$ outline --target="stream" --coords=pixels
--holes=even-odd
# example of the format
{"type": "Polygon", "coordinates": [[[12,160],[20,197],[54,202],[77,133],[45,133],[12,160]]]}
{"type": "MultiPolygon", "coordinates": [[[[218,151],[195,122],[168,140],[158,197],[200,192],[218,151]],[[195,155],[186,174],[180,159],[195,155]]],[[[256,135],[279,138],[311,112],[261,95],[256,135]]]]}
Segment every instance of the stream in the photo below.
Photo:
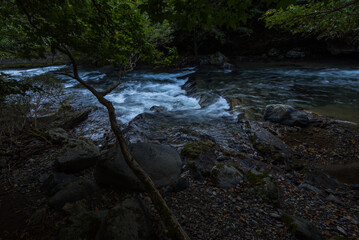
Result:
{"type": "MultiPolygon", "coordinates": [[[[219,119],[236,119],[236,116],[244,111],[250,111],[256,114],[261,115],[266,105],[274,103],[282,103],[301,107],[319,114],[337,119],[359,123],[359,69],[351,67],[310,67],[290,66],[268,67],[254,65],[239,68],[235,71],[221,70],[215,67],[205,66],[198,68],[171,69],[158,71],[154,70],[136,70],[125,75],[120,86],[105,98],[112,101],[117,111],[118,119],[122,124],[126,124],[139,114],[150,111],[151,107],[156,106],[165,110],[169,114],[184,121],[203,122],[219,119]],[[191,94],[186,93],[182,86],[187,82],[189,76],[194,77],[196,82],[196,92],[191,94]]],[[[68,65],[60,65],[41,68],[0,70],[0,72],[19,79],[23,77],[32,77],[44,74],[54,74],[63,84],[66,93],[76,99],[75,104],[79,107],[98,104],[95,98],[85,89],[74,80],[58,73],[71,71],[68,65]]],[[[117,73],[111,68],[106,67],[98,69],[80,68],[80,76],[98,90],[104,90],[116,80],[117,73]]]]}

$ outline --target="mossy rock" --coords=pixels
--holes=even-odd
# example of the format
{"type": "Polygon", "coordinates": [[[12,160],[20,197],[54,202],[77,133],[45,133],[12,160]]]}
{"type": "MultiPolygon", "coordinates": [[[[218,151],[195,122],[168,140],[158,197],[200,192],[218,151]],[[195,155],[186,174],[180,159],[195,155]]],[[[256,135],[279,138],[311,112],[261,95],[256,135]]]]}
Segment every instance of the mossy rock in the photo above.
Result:
{"type": "Polygon", "coordinates": [[[239,152],[235,152],[221,147],[220,150],[225,156],[227,156],[239,158],[243,159],[245,158],[245,154],[239,152]]]}
{"type": "Polygon", "coordinates": [[[261,173],[257,174],[251,171],[250,170],[247,174],[247,180],[249,184],[250,187],[254,187],[260,185],[264,185],[265,183],[264,179],[270,176],[269,175],[268,173],[261,173]]]}
{"type": "Polygon", "coordinates": [[[220,187],[227,188],[234,187],[243,180],[243,174],[235,167],[230,165],[218,164],[212,168],[210,176],[213,183],[219,186],[220,187]]]}
{"type": "Polygon", "coordinates": [[[192,142],[185,144],[181,152],[182,155],[191,159],[194,159],[199,157],[202,151],[207,150],[205,149],[210,149],[216,146],[216,145],[213,141],[209,140],[205,141],[197,142],[192,142]]]}
{"type": "Polygon", "coordinates": [[[321,234],[320,233],[316,227],[311,223],[301,218],[294,216],[286,214],[282,214],[281,217],[281,221],[287,226],[289,230],[297,239],[310,240],[321,240],[322,238],[321,234]]]}

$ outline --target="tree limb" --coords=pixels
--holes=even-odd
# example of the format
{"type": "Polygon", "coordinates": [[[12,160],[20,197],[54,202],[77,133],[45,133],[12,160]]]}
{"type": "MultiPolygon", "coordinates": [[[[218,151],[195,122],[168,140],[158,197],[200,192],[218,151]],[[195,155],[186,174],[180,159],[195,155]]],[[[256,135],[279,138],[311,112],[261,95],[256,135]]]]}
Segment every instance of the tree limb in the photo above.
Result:
{"type": "MultiPolygon", "coordinates": [[[[174,214],[169,208],[152,180],[149,176],[138,163],[133,157],[129,151],[125,138],[117,122],[116,117],[115,110],[112,103],[106,99],[105,99],[103,94],[98,92],[91,86],[84,81],[79,77],[77,65],[76,61],[70,51],[66,47],[62,46],[58,46],[57,49],[68,56],[73,66],[73,78],[76,80],[89,90],[97,99],[107,109],[110,122],[111,128],[115,135],[119,143],[122,153],[127,164],[131,169],[136,176],[141,182],[144,186],[162,220],[165,224],[172,239],[179,240],[188,240],[190,239],[177,220],[174,214]]],[[[118,85],[118,80],[115,85],[118,85]]]]}

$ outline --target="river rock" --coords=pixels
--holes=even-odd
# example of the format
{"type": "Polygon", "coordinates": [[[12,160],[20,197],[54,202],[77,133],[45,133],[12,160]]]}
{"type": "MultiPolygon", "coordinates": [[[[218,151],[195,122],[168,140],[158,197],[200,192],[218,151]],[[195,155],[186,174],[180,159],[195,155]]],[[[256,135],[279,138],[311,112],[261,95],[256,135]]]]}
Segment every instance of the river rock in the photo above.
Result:
{"type": "Polygon", "coordinates": [[[279,50],[275,48],[271,48],[268,52],[267,55],[270,57],[276,57],[280,56],[280,51],[279,50]]]}
{"type": "Polygon", "coordinates": [[[42,193],[43,193],[46,195],[51,196],[53,195],[57,192],[62,189],[68,184],[78,179],[73,175],[62,173],[53,173],[55,174],[51,174],[44,182],[41,188],[42,193]]]}
{"type": "Polygon", "coordinates": [[[104,239],[115,240],[132,240],[149,239],[151,231],[151,227],[148,222],[142,209],[137,199],[131,198],[125,200],[121,203],[117,205],[109,211],[107,217],[106,217],[104,226],[105,226],[103,235],[104,239]]]}
{"type": "Polygon", "coordinates": [[[273,160],[280,162],[282,162],[288,160],[291,156],[291,148],[288,146],[281,140],[268,131],[266,130],[257,123],[253,122],[249,123],[251,131],[251,136],[250,138],[252,142],[254,148],[263,154],[269,154],[273,160]]]}
{"type": "Polygon", "coordinates": [[[60,171],[67,172],[77,172],[90,167],[94,165],[99,156],[100,152],[98,147],[89,139],[75,139],[77,140],[72,139],[63,149],[56,160],[57,167],[60,171]]]}
{"type": "Polygon", "coordinates": [[[306,56],[305,52],[304,52],[300,49],[296,48],[294,49],[293,49],[287,52],[286,55],[287,58],[293,58],[291,59],[298,58],[302,58],[306,56]]]}
{"type": "Polygon", "coordinates": [[[69,134],[62,128],[53,128],[55,129],[50,129],[47,133],[49,136],[52,142],[60,144],[63,143],[67,142],[69,138],[69,134]]]}
{"type": "Polygon", "coordinates": [[[76,201],[80,200],[96,191],[98,189],[97,185],[92,182],[85,180],[79,180],[69,184],[64,188],[58,192],[52,197],[50,198],[49,205],[54,208],[56,209],[60,209],[67,203],[75,202],[76,201]]]}
{"type": "MultiPolygon", "coordinates": [[[[157,187],[161,187],[169,185],[176,181],[181,171],[182,163],[181,159],[177,151],[169,146],[150,143],[136,143],[129,146],[129,149],[132,155],[148,174],[152,179],[157,187]]],[[[138,190],[143,191],[144,187],[133,173],[125,161],[119,146],[116,146],[103,155],[97,165],[96,165],[94,174],[97,182],[101,184],[113,185],[117,187],[133,190],[138,190]]]]}
{"type": "Polygon", "coordinates": [[[68,116],[68,119],[65,119],[67,120],[63,122],[62,127],[65,129],[72,129],[74,128],[84,121],[88,118],[89,114],[92,110],[91,107],[90,109],[86,109],[82,111],[72,113],[72,114],[68,116]]]}
{"type": "Polygon", "coordinates": [[[272,104],[266,106],[264,115],[264,119],[269,121],[278,123],[290,126],[307,126],[309,123],[308,115],[305,113],[301,111],[297,110],[293,107],[289,105],[281,104],[272,104]]]}
{"type": "Polygon", "coordinates": [[[285,214],[284,213],[281,217],[282,220],[287,226],[292,233],[297,239],[308,240],[321,240],[322,238],[321,234],[315,226],[309,222],[303,219],[298,217],[285,214]]]}
{"type": "Polygon", "coordinates": [[[324,192],[321,190],[309,184],[300,184],[299,187],[300,188],[312,191],[320,195],[324,195],[324,192]]]}
{"type": "Polygon", "coordinates": [[[234,187],[238,184],[243,181],[244,178],[242,173],[237,169],[233,166],[226,165],[220,164],[218,164],[212,168],[211,173],[211,177],[212,181],[220,187],[225,188],[229,188],[234,187]]]}
{"type": "Polygon", "coordinates": [[[228,58],[220,52],[216,52],[215,54],[210,55],[209,63],[212,65],[215,65],[224,66],[222,65],[228,61],[228,58]]]}

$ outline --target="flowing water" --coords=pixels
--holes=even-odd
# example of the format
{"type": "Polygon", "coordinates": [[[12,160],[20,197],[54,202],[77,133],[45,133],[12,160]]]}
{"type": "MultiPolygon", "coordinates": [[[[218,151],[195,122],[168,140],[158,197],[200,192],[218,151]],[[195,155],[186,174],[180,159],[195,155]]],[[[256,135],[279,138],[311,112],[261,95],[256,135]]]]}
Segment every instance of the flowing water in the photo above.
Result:
{"type": "MultiPolygon", "coordinates": [[[[219,118],[235,119],[236,115],[245,110],[261,113],[267,104],[276,103],[292,104],[336,119],[351,121],[359,123],[359,68],[342,68],[294,67],[259,67],[253,66],[240,68],[235,72],[219,70],[211,67],[197,68],[188,68],[158,72],[151,70],[136,70],[123,77],[121,85],[105,98],[113,102],[118,114],[118,119],[123,123],[127,123],[137,115],[150,110],[151,106],[158,106],[166,109],[168,114],[181,118],[196,121],[206,121],[219,118]],[[197,95],[187,96],[186,91],[181,88],[187,80],[189,74],[194,75],[199,82],[197,95]],[[201,107],[199,98],[200,94],[205,94],[209,100],[205,107],[201,107]]],[[[68,95],[75,97],[75,101],[78,106],[97,104],[95,98],[86,90],[74,80],[58,73],[71,70],[67,65],[21,70],[6,70],[0,71],[15,78],[31,77],[47,73],[54,73],[62,81],[68,95]]],[[[116,80],[117,74],[110,68],[94,69],[83,69],[79,70],[81,77],[99,90],[103,90],[116,80]]]]}

